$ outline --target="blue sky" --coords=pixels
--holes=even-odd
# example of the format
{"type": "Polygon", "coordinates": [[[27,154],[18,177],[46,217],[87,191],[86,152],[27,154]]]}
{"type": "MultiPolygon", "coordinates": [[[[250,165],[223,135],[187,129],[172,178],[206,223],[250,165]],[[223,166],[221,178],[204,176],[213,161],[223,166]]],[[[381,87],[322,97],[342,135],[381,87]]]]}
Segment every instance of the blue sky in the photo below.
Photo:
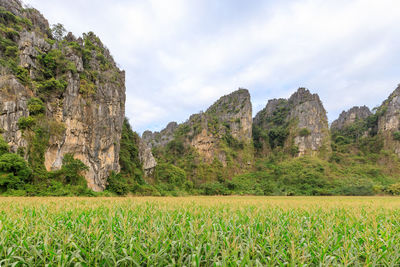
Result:
{"type": "Polygon", "coordinates": [[[112,0],[25,0],[24,2],[40,10],[52,24],[60,22],[77,36],[89,31],[94,31],[109,49],[121,68],[125,70],[127,94],[126,114],[135,130],[141,133],[146,129],[161,130],[170,121],[184,122],[191,114],[204,110],[221,96],[235,90],[240,87],[249,89],[252,97],[254,115],[267,104],[268,99],[289,96],[299,87],[307,87],[312,93],[318,93],[328,113],[329,122],[336,119],[339,113],[356,105],[366,105],[372,108],[380,104],[400,83],[400,0],[282,0],[278,1],[198,0],[112,0]]]}

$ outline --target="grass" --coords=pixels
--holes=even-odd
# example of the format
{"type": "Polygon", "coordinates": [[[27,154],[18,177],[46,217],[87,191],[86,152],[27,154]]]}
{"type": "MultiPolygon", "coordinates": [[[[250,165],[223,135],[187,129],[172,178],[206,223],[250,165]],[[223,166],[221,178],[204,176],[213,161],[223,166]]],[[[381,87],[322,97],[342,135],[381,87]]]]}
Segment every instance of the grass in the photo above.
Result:
{"type": "Polygon", "coordinates": [[[177,265],[196,266],[226,266],[247,265],[254,266],[277,265],[378,265],[392,266],[400,263],[400,198],[390,197],[247,197],[200,197],[166,198],[137,197],[129,198],[0,198],[0,266],[40,266],[44,265],[57,266],[79,265],[84,266],[155,266],[177,265]]]}

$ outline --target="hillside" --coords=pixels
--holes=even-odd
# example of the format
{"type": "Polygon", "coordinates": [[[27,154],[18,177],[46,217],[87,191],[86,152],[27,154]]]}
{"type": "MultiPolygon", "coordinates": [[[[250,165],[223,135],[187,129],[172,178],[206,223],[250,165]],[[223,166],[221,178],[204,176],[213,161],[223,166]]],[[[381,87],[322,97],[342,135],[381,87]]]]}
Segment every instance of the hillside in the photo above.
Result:
{"type": "MultiPolygon", "coordinates": [[[[110,172],[119,172],[119,146],[125,109],[125,73],[118,69],[110,53],[97,36],[91,32],[77,38],[70,33],[66,35],[62,25],[56,25],[51,28],[46,20],[36,9],[24,8],[19,0],[0,0],[0,59],[1,63],[0,92],[0,127],[4,138],[10,148],[9,152],[16,153],[27,161],[32,172],[31,183],[42,184],[46,188],[51,187],[55,179],[56,172],[62,169],[66,155],[71,155],[86,166],[82,172],[88,187],[95,191],[101,191],[105,189],[110,172]]],[[[64,178],[59,182],[66,182],[64,178]]]]}
{"type": "Polygon", "coordinates": [[[325,108],[319,96],[304,88],[299,88],[287,99],[274,99],[267,101],[266,106],[253,117],[250,91],[241,88],[220,98],[203,112],[192,115],[183,123],[170,122],[161,132],[145,131],[141,137],[136,133],[125,116],[125,72],[118,68],[109,50],[92,31],[76,38],[60,24],[52,25],[34,8],[24,8],[20,0],[0,0],[0,193],[7,195],[95,195],[95,191],[105,194],[179,195],[194,194],[316,195],[363,195],[400,193],[400,86],[379,106],[371,111],[365,106],[352,108],[343,112],[329,127],[325,108]]]}

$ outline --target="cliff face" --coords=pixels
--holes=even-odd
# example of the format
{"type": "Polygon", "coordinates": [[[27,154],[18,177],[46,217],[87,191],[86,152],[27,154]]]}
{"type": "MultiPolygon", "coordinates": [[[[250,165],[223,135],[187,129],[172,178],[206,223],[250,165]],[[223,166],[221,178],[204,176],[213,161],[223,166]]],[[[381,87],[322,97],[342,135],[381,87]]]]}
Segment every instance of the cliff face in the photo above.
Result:
{"type": "Polygon", "coordinates": [[[317,94],[311,94],[306,88],[299,88],[288,100],[284,99],[275,99],[268,101],[267,106],[256,115],[254,119],[255,135],[254,134],[255,145],[267,152],[279,147],[294,155],[301,156],[307,154],[314,154],[323,149],[329,150],[330,142],[329,131],[326,112],[317,94]]]}
{"type": "Polygon", "coordinates": [[[154,133],[147,131],[143,133],[143,139],[150,147],[164,147],[170,142],[177,138],[181,138],[184,144],[195,149],[200,155],[206,163],[210,163],[217,158],[225,167],[227,164],[227,154],[222,143],[228,139],[233,142],[241,143],[240,147],[250,145],[252,134],[252,110],[249,91],[245,89],[240,89],[230,94],[222,97],[206,110],[206,112],[192,115],[186,122],[179,125],[175,123],[170,123],[164,130],[154,133]]]}
{"type": "Polygon", "coordinates": [[[142,166],[145,176],[147,176],[151,175],[154,171],[154,170],[157,165],[157,163],[153,155],[150,147],[145,143],[141,137],[139,140],[138,148],[139,146],[139,159],[142,164],[142,166]]]}
{"type": "Polygon", "coordinates": [[[160,146],[164,146],[173,139],[175,130],[178,128],[178,124],[175,122],[171,122],[166,126],[167,127],[159,132],[155,132],[147,131],[143,132],[142,137],[143,140],[150,148],[160,146]]]}
{"type": "Polygon", "coordinates": [[[349,126],[357,121],[363,120],[372,115],[372,114],[368,107],[364,106],[359,107],[355,106],[348,110],[349,111],[344,111],[340,114],[338,119],[332,122],[331,126],[331,130],[334,131],[338,130],[342,130],[346,127],[349,126]]]}
{"type": "Polygon", "coordinates": [[[379,114],[378,125],[378,134],[383,135],[385,149],[393,150],[396,154],[400,156],[400,138],[398,137],[400,134],[400,84],[392,93],[387,100],[384,101],[382,105],[378,109],[379,114]]]}
{"type": "Polygon", "coordinates": [[[108,175],[112,171],[119,171],[119,144],[124,116],[125,100],[125,73],[119,70],[109,52],[92,32],[77,39],[70,34],[65,38],[59,40],[53,39],[47,20],[35,9],[24,9],[19,1],[0,0],[0,5],[4,24],[8,27],[0,29],[1,42],[7,46],[1,49],[2,69],[0,98],[1,108],[0,123],[6,139],[14,150],[25,150],[25,157],[29,158],[34,147],[32,143],[39,128],[49,136],[45,141],[44,164],[47,170],[60,169],[63,157],[67,153],[71,153],[87,165],[89,169],[85,176],[89,187],[98,192],[105,188],[108,175]],[[41,99],[45,103],[44,118],[36,115],[29,111],[28,103],[32,97],[41,99]],[[17,127],[20,118],[30,116],[34,119],[35,124],[22,131],[17,127]]]}
{"type": "Polygon", "coordinates": [[[292,128],[292,134],[294,137],[294,143],[298,148],[299,152],[298,153],[299,156],[309,153],[313,154],[322,148],[329,149],[330,147],[330,137],[327,117],[326,112],[317,94],[311,94],[307,89],[299,88],[297,92],[292,95],[289,99],[289,104],[292,108],[290,114],[290,118],[297,122],[297,129],[292,128]]]}

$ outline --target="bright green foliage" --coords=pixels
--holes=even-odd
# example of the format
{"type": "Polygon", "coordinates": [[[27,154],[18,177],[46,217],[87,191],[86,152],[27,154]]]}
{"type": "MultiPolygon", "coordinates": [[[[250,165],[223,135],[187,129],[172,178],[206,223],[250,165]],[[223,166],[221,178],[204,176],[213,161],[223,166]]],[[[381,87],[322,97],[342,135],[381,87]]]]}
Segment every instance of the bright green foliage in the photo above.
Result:
{"type": "Polygon", "coordinates": [[[120,156],[119,161],[121,168],[121,174],[122,174],[131,178],[138,183],[143,183],[143,174],[141,170],[142,169],[142,165],[139,159],[139,147],[138,149],[139,141],[139,137],[132,129],[130,125],[128,120],[125,118],[122,131],[120,145],[120,156]]]}
{"type": "MultiPolygon", "coordinates": [[[[0,204],[0,219],[1,223],[0,240],[2,265],[11,266],[16,263],[28,266],[231,266],[390,266],[400,264],[400,243],[399,210],[400,200],[396,198],[351,198],[341,197],[329,198],[315,197],[311,198],[225,197],[137,198],[105,198],[99,199],[77,198],[2,198],[0,204]]],[[[56,184],[52,188],[58,190],[56,184]]]]}
{"type": "Polygon", "coordinates": [[[393,195],[400,196],[400,183],[397,183],[390,185],[387,189],[386,191],[391,194],[393,195]]]}
{"type": "Polygon", "coordinates": [[[94,58],[100,62],[100,69],[104,71],[109,69],[111,66],[110,62],[108,61],[104,55],[105,54],[105,50],[100,40],[93,32],[90,32],[86,34],[83,34],[84,43],[84,47],[82,50],[82,56],[84,67],[85,69],[89,69],[91,68],[90,63],[93,58],[94,58]]]}
{"type": "Polygon", "coordinates": [[[28,108],[30,115],[36,115],[44,113],[45,109],[44,103],[39,98],[33,97],[29,99],[28,104],[28,108]]]}
{"type": "Polygon", "coordinates": [[[171,164],[162,163],[157,165],[155,172],[155,179],[160,182],[169,184],[174,186],[178,186],[179,187],[183,185],[186,179],[186,174],[184,170],[171,164]]]}
{"type": "Polygon", "coordinates": [[[4,140],[3,136],[0,133],[0,156],[4,154],[9,152],[9,147],[8,143],[4,140]]]}
{"type": "MultiPolygon", "coordinates": [[[[253,137],[254,145],[257,151],[260,152],[266,149],[266,148],[273,149],[284,146],[285,142],[289,135],[289,129],[290,121],[288,117],[290,110],[290,105],[287,100],[281,99],[272,114],[267,115],[265,114],[260,114],[261,119],[262,118],[266,120],[260,123],[264,126],[258,125],[253,125],[253,137]]],[[[262,111],[266,113],[266,110],[262,111]]]]}
{"type": "Polygon", "coordinates": [[[20,117],[17,124],[19,128],[19,129],[23,130],[27,130],[28,129],[32,130],[32,129],[36,122],[35,118],[34,118],[30,116],[26,117],[20,117]]]}
{"type": "Polygon", "coordinates": [[[46,53],[42,54],[37,57],[38,61],[41,63],[42,69],[42,73],[45,79],[48,79],[53,78],[65,73],[66,72],[68,60],[66,59],[64,54],[61,50],[57,49],[53,49],[46,53]]]}
{"type": "Polygon", "coordinates": [[[38,88],[39,92],[44,94],[47,95],[54,92],[59,93],[65,92],[64,91],[67,86],[67,82],[63,80],[59,80],[54,78],[50,78],[49,80],[45,80],[41,82],[38,83],[38,88]]]}
{"type": "Polygon", "coordinates": [[[125,118],[123,124],[122,133],[121,135],[120,146],[119,163],[122,171],[118,174],[112,172],[107,181],[108,183],[107,190],[111,192],[115,193],[119,195],[125,195],[131,192],[133,193],[138,191],[140,188],[140,186],[145,184],[143,177],[142,165],[139,159],[139,136],[132,129],[127,118],[125,118]]]}
{"type": "Polygon", "coordinates": [[[108,186],[107,185],[107,190],[114,193],[118,195],[125,195],[132,191],[133,187],[132,183],[129,183],[129,181],[119,173],[119,174],[112,172],[108,178],[107,180],[108,186]]]}
{"type": "Polygon", "coordinates": [[[23,158],[16,154],[9,153],[5,153],[0,156],[0,190],[3,192],[9,190],[14,190],[23,189],[26,183],[30,182],[32,172],[23,158]]]}
{"type": "Polygon", "coordinates": [[[82,185],[86,186],[85,177],[84,179],[83,173],[88,170],[88,168],[83,162],[78,159],[75,159],[72,154],[65,154],[62,163],[63,163],[62,168],[54,173],[58,180],[62,182],[63,184],[78,185],[82,185]]]}

